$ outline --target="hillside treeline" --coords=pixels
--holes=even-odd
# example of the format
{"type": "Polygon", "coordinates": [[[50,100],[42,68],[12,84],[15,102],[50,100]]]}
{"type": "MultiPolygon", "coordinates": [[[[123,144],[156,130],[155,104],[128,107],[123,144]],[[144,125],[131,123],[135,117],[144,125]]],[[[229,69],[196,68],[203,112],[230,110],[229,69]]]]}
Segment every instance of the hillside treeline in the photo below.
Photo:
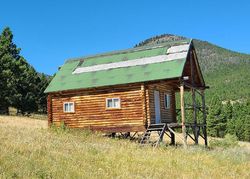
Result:
{"type": "Polygon", "coordinates": [[[209,103],[209,111],[207,121],[208,133],[210,136],[219,137],[223,137],[227,134],[231,134],[237,136],[238,139],[244,141],[249,141],[250,143],[250,100],[246,100],[245,102],[239,101],[225,101],[222,103],[220,98],[218,97],[220,96],[215,95],[209,103]]]}
{"type": "Polygon", "coordinates": [[[36,112],[45,113],[46,111],[46,96],[43,92],[47,86],[49,82],[49,77],[44,74],[38,73],[20,54],[21,49],[16,46],[13,42],[13,35],[10,28],[5,28],[0,36],[0,114],[9,114],[9,107],[13,107],[17,109],[17,113],[23,114],[28,114],[36,112]]]}

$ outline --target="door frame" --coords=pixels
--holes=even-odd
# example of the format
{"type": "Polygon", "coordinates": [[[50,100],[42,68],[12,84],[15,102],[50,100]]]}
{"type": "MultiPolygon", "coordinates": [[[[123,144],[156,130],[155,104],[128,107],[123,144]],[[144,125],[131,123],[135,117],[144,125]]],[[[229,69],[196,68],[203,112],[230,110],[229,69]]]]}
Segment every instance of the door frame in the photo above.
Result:
{"type": "Polygon", "coordinates": [[[155,124],[161,123],[161,111],[160,96],[160,91],[156,90],[154,90],[154,104],[155,118],[155,124]]]}

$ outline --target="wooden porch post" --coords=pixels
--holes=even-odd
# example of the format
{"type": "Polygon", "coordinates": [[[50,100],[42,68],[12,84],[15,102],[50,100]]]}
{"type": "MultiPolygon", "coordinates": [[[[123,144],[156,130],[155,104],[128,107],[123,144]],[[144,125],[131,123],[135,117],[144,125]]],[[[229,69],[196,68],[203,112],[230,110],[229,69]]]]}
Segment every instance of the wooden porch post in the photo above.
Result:
{"type": "Polygon", "coordinates": [[[205,142],[205,146],[207,146],[208,145],[207,140],[207,135],[206,122],[207,114],[206,113],[205,98],[205,94],[204,90],[201,90],[202,100],[202,104],[203,118],[203,126],[204,124],[203,129],[203,133],[205,142]]]}
{"type": "Polygon", "coordinates": [[[183,140],[184,148],[188,147],[187,146],[187,137],[186,133],[185,118],[185,113],[184,98],[184,84],[182,83],[180,87],[180,96],[181,108],[181,112],[182,126],[183,140]]]}
{"type": "Polygon", "coordinates": [[[145,83],[143,83],[142,85],[141,83],[142,98],[142,103],[143,117],[143,122],[145,127],[147,128],[149,124],[147,118],[147,107],[146,92],[145,83]]]}
{"type": "Polygon", "coordinates": [[[192,94],[192,98],[193,104],[192,103],[193,107],[193,118],[194,124],[193,129],[195,141],[195,144],[198,144],[198,137],[199,137],[197,129],[197,113],[196,98],[195,90],[193,87],[191,90],[192,94]]]}

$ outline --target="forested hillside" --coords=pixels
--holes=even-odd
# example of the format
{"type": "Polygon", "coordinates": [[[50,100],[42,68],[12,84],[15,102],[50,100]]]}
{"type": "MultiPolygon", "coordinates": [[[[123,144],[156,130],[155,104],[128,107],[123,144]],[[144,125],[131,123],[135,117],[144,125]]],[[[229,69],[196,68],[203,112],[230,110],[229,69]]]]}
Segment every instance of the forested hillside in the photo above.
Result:
{"type": "Polygon", "coordinates": [[[36,112],[46,113],[46,95],[44,94],[44,90],[47,86],[50,80],[48,76],[44,74],[37,72],[20,54],[21,49],[16,46],[13,42],[13,34],[9,28],[5,28],[0,36],[0,102],[0,114],[9,114],[9,107],[13,107],[17,109],[17,113],[23,114],[28,114],[36,112]]]}
{"type": "MultiPolygon", "coordinates": [[[[222,137],[227,133],[235,134],[240,140],[250,141],[250,55],[234,52],[220,47],[204,41],[194,39],[193,41],[196,49],[200,64],[206,84],[211,87],[206,92],[206,98],[209,109],[208,113],[208,133],[213,136],[222,137]]],[[[168,41],[182,40],[186,38],[169,34],[164,34],[162,35],[156,36],[143,41],[134,47],[156,44],[168,41]]]]}

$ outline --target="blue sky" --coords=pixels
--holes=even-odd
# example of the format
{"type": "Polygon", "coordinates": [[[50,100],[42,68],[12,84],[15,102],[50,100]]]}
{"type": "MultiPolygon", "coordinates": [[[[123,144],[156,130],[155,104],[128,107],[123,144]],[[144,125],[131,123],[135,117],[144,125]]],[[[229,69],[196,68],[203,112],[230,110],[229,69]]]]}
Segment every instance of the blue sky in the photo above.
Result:
{"type": "Polygon", "coordinates": [[[178,1],[158,0],[83,0],[42,0],[38,1],[30,0],[18,0],[6,1],[2,0],[0,4],[0,30],[2,31],[4,27],[9,26],[14,34],[14,42],[22,49],[21,53],[26,59],[31,64],[35,67],[37,71],[52,74],[56,72],[58,67],[63,64],[66,59],[74,57],[78,57],[97,53],[133,47],[137,43],[152,36],[167,33],[205,40],[226,48],[237,51],[246,53],[250,53],[250,2],[246,0],[239,0],[235,1],[225,0],[210,0],[206,2],[201,0],[182,0],[178,1]]]}

